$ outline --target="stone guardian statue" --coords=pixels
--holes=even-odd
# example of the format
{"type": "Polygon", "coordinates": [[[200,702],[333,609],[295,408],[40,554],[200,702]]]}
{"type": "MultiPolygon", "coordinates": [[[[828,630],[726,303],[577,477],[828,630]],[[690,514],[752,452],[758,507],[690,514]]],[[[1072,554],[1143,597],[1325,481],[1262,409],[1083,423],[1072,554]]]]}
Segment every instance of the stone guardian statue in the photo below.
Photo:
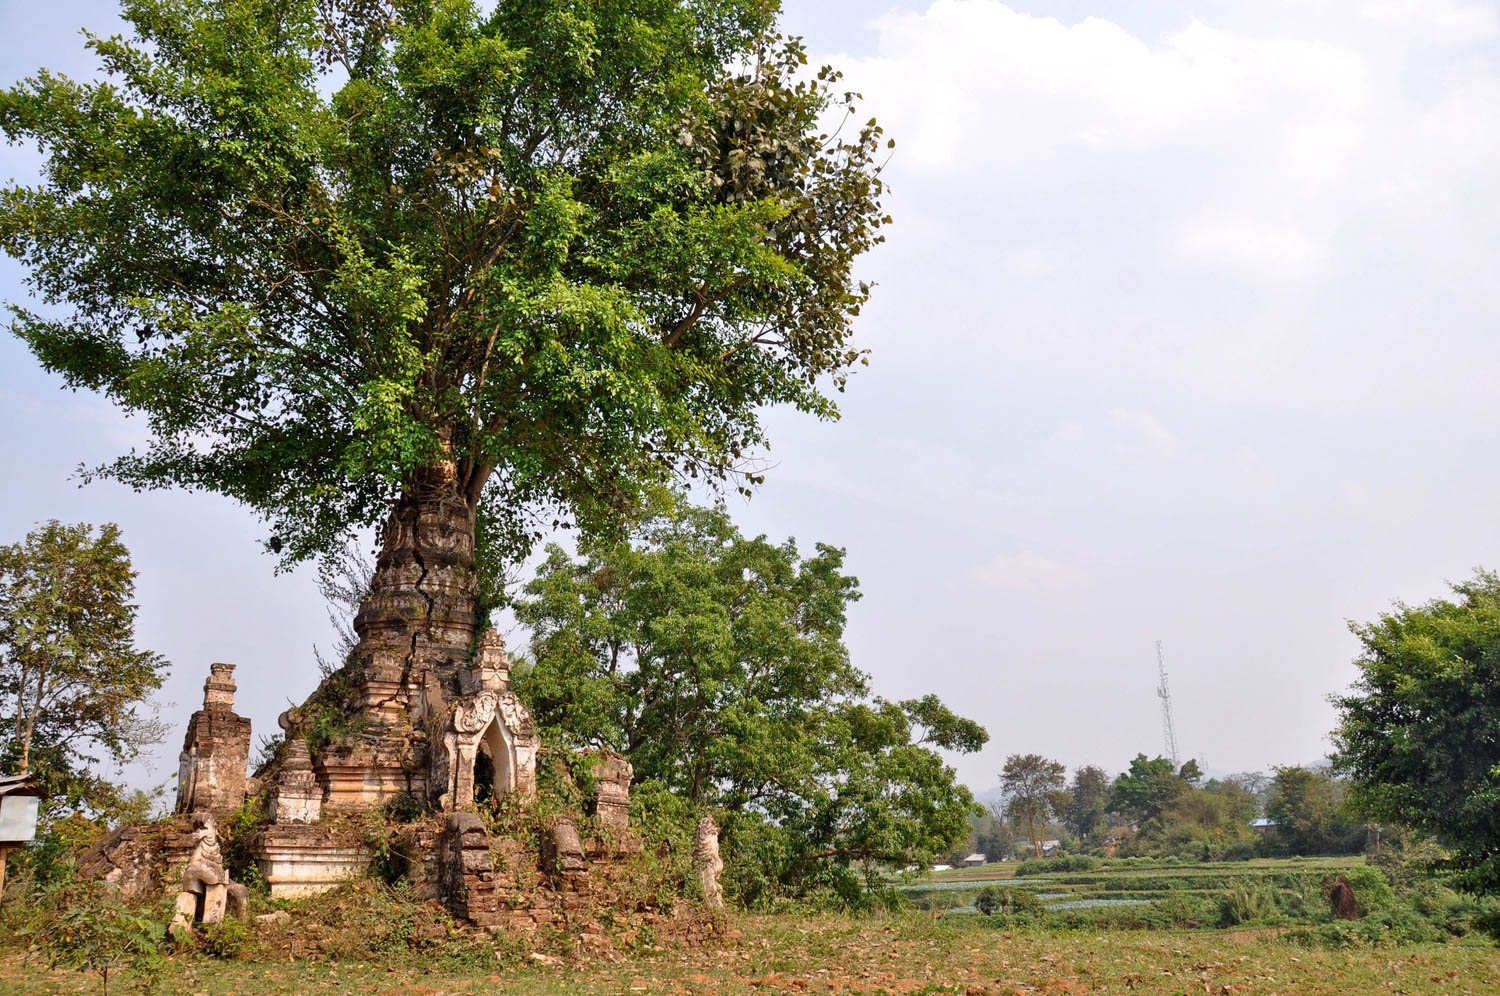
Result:
{"type": "Polygon", "coordinates": [[[232,882],[224,866],[213,817],[207,811],[194,814],[193,849],[183,873],[183,887],[176,900],[176,911],[172,923],[172,928],[189,927],[195,923],[212,925],[222,922],[226,913],[239,917],[245,916],[249,890],[242,884],[232,882]]]}
{"type": "Polygon", "coordinates": [[[694,865],[698,872],[704,903],[711,908],[718,910],[724,908],[723,895],[719,880],[724,866],[719,850],[719,826],[711,815],[705,815],[697,825],[694,853],[694,865]]]}

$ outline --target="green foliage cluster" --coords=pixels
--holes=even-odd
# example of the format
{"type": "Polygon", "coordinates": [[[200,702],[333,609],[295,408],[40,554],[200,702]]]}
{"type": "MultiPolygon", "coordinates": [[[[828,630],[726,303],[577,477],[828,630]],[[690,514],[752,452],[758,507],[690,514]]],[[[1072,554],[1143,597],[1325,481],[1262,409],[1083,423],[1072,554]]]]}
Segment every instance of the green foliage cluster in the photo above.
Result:
{"type": "Polygon", "coordinates": [[[1108,830],[1107,816],[1112,789],[1112,781],[1107,773],[1097,766],[1087,765],[1077,769],[1067,791],[1067,799],[1060,816],[1069,833],[1082,844],[1095,845],[1101,842],[1108,830]]]}
{"type": "Polygon", "coordinates": [[[1086,855],[1063,855],[1053,858],[1032,858],[1024,860],[1017,865],[1014,872],[1016,877],[1023,877],[1041,875],[1048,875],[1060,872],[1092,871],[1100,866],[1099,859],[1086,855]]]}
{"type": "Polygon", "coordinates": [[[117,526],[65,525],[53,520],[29,533],[22,542],[0,546],[0,745],[0,771],[32,771],[49,797],[46,821],[77,812],[109,818],[128,816],[142,802],[137,795],[96,773],[107,762],[116,766],[133,760],[143,748],[160,741],[164,732],[148,700],[163,684],[168,665],[160,655],[135,648],[135,572],[117,526]]]}
{"type": "Polygon", "coordinates": [[[693,865],[696,819],[699,814],[688,800],[670,790],[659,781],[647,781],[631,787],[631,820],[642,836],[644,846],[642,858],[647,867],[643,881],[656,883],[656,905],[668,909],[675,898],[701,899],[701,885],[693,865]]]}
{"type": "Polygon", "coordinates": [[[1170,897],[1141,905],[1111,906],[1053,911],[1047,914],[1044,923],[1049,929],[1094,931],[1109,930],[1167,930],[1196,928],[1213,922],[1216,911],[1214,903],[1209,897],[1175,894],[1170,897]]]}
{"type": "Polygon", "coordinates": [[[252,940],[251,931],[244,921],[234,917],[227,917],[218,924],[201,926],[196,932],[198,950],[213,957],[221,959],[236,959],[249,951],[252,940]]]}
{"type": "Polygon", "coordinates": [[[1385,833],[1369,855],[1369,862],[1380,869],[1398,891],[1404,892],[1429,879],[1447,863],[1448,853],[1431,836],[1402,828],[1395,828],[1394,833],[1385,833]]]}
{"type": "Polygon", "coordinates": [[[281,959],[304,950],[307,936],[314,936],[320,956],[334,961],[363,962],[390,966],[418,964],[433,967],[476,961],[481,954],[489,967],[496,964],[496,949],[486,936],[462,930],[441,905],[420,900],[406,881],[389,886],[371,878],[323,894],[279,903],[292,915],[290,923],[257,927],[248,946],[240,951],[240,957],[281,959]]]}
{"type": "Polygon", "coordinates": [[[1023,889],[991,886],[986,886],[979,891],[974,902],[975,908],[981,913],[987,916],[997,913],[1010,916],[1039,914],[1044,908],[1043,902],[1034,893],[1023,889]]]}
{"type": "Polygon", "coordinates": [[[338,549],[351,528],[379,524],[421,470],[451,459],[460,498],[486,511],[512,561],[545,516],[608,532],[639,496],[674,476],[757,479],[744,460],[764,439],[761,410],[782,403],[831,419],[832,397],[865,354],[852,343],[852,323],[870,289],[852,277],[853,261],[881,239],[883,132],[874,121],[825,134],[822,120],[856,113],[834,70],[806,72],[804,47],[775,35],[776,5],[759,0],[546,0],[525,4],[473,0],[125,0],[123,34],[86,37],[105,79],[90,83],[43,70],[0,95],[0,130],[43,154],[42,182],[0,190],[0,248],[23,264],[40,310],[16,307],[13,329],[48,368],[146,418],[151,442],[100,470],[137,487],[183,486],[218,491],[250,505],[273,524],[269,546],[289,562],[338,549]]]}
{"type": "Polygon", "coordinates": [[[1266,809],[1267,816],[1278,823],[1274,832],[1268,835],[1265,851],[1272,854],[1314,854],[1357,853],[1363,850],[1366,842],[1366,830],[1347,805],[1345,784],[1327,774],[1296,766],[1276,768],[1266,809]]]}
{"type": "Polygon", "coordinates": [[[322,679],[314,692],[302,706],[298,707],[299,733],[306,739],[310,752],[315,756],[327,747],[349,748],[369,721],[362,712],[350,712],[347,704],[353,700],[354,680],[350,662],[344,662],[336,668],[322,668],[322,679]]]}
{"type": "Polygon", "coordinates": [[[1266,922],[1276,919],[1280,912],[1275,890],[1263,879],[1241,879],[1231,881],[1226,891],[1219,899],[1219,925],[1224,927],[1241,925],[1254,922],[1266,922]]]}
{"type": "Polygon", "coordinates": [[[515,604],[517,616],[532,629],[531,662],[515,670],[517,691],[527,700],[548,740],[559,745],[598,746],[623,753],[633,763],[637,787],[682,796],[693,818],[711,810],[721,823],[728,893],[748,905],[827,892],[854,906],[868,900],[872,876],[880,866],[923,864],[964,838],[975,806],[937,750],[973,751],[988,739],[982,727],[952,713],[934,696],[894,703],[869,696],[866,676],[854,667],[842,642],[847,606],[858,597],[857,581],[843,572],[843,551],[822,545],[805,558],[793,544],[742,537],[723,508],[697,509],[679,500],[640,526],[630,541],[582,541],[576,559],[556,546],[515,604]]]}
{"type": "Polygon", "coordinates": [[[1437,599],[1421,607],[1401,606],[1372,623],[1350,625],[1364,647],[1355,663],[1361,674],[1352,691],[1336,700],[1341,720],[1335,734],[1335,764],[1351,778],[1354,803],[1373,818],[1439,835],[1452,849],[1451,861],[1465,887],[1481,893],[1500,892],[1500,759],[1500,575],[1480,571],[1473,579],[1453,586],[1455,600],[1437,599]]]}
{"type": "Polygon", "coordinates": [[[410,827],[426,812],[420,802],[408,793],[402,792],[385,800],[366,823],[362,840],[371,853],[369,874],[388,885],[394,885],[402,878],[408,876],[410,868],[410,827]]]}
{"type": "Polygon", "coordinates": [[[164,965],[167,922],[147,911],[132,908],[121,901],[115,889],[103,883],[67,884],[50,888],[37,896],[27,925],[17,932],[19,937],[39,944],[51,964],[99,976],[104,993],[108,993],[111,979],[128,968],[138,981],[148,984],[159,975],[164,965]]]}
{"type": "Polygon", "coordinates": [[[268,887],[259,865],[252,855],[251,844],[256,835],[270,823],[269,811],[264,794],[248,797],[217,829],[224,865],[232,880],[246,885],[252,893],[267,894],[268,887]]]}

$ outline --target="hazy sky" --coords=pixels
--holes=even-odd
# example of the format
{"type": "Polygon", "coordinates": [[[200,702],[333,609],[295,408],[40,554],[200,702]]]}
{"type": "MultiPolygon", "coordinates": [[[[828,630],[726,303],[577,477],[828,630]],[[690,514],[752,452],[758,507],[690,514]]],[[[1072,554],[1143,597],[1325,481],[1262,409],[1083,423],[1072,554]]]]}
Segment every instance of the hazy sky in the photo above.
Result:
{"type": "MultiPolygon", "coordinates": [[[[1162,750],[1153,641],[1165,642],[1182,753],[1223,772],[1319,758],[1334,717],[1326,697],[1351,682],[1356,645],[1344,621],[1373,618],[1394,600],[1423,601],[1497,557],[1500,338],[1493,334],[1500,256],[1500,11],[1495,3],[1448,0],[1198,0],[1194,3],[793,0],[785,18],[819,58],[837,64],[899,143],[888,173],[895,227],[864,269],[879,285],[858,331],[873,360],[851,383],[840,424],[773,414],[774,469],[754,501],[733,505],[745,530],[845,546],[864,592],[848,631],[854,657],[888,698],[935,692],[991,730],[991,746],[955,764],[969,785],[988,789],[1008,753],[1035,752],[1119,771],[1136,752],[1162,750]]],[[[73,467],[105,460],[141,435],[97,398],[63,393],[12,338],[0,338],[0,541],[16,540],[43,518],[119,522],[140,570],[141,641],[171,658],[172,741],[158,752],[165,781],[211,660],[239,663],[240,708],[261,735],[316,683],[311,646],[329,643],[329,627],[309,571],[275,578],[253,516],[219,497],[75,485],[73,467]]],[[[35,67],[90,71],[75,26],[111,30],[113,5],[105,0],[53,0],[40,20],[33,4],[0,4],[0,76],[12,81],[35,67]]],[[[0,148],[0,176],[29,176],[36,166],[29,150],[0,148]]],[[[19,268],[0,258],[0,298],[21,297],[19,268]]]]}

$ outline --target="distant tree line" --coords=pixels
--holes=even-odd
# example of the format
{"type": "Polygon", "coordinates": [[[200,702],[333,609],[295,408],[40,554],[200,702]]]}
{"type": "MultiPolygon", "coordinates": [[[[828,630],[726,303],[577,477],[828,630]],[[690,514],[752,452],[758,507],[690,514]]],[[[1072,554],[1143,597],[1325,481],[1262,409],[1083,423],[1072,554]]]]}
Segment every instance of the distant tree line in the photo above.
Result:
{"type": "Polygon", "coordinates": [[[1248,773],[1207,780],[1195,759],[1176,767],[1168,758],[1141,753],[1131,761],[1127,770],[1113,776],[1094,764],[1077,768],[1069,781],[1065,765],[1037,754],[1010,755],[999,779],[1003,797],[973,822],[966,845],[946,856],[950,863],[961,862],[970,852],[984,854],[989,861],[1042,855],[1044,845],[1054,841],[1061,852],[1163,857],[1175,856],[1200,860],[1232,860],[1263,856],[1354,854],[1363,851],[1379,831],[1351,809],[1349,786],[1329,771],[1297,766],[1275,768],[1271,774],[1248,773]]]}

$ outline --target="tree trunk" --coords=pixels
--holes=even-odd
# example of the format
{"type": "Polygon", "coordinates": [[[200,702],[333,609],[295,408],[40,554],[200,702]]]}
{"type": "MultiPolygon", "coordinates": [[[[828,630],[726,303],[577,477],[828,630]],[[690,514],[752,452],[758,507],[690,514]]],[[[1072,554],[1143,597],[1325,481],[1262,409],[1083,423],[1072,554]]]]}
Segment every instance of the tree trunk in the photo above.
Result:
{"type": "Polygon", "coordinates": [[[29,751],[38,717],[41,710],[45,694],[47,673],[47,669],[43,669],[38,678],[38,685],[36,699],[33,707],[26,719],[21,745],[22,750],[19,765],[19,774],[27,774],[29,769],[29,751]]]}

